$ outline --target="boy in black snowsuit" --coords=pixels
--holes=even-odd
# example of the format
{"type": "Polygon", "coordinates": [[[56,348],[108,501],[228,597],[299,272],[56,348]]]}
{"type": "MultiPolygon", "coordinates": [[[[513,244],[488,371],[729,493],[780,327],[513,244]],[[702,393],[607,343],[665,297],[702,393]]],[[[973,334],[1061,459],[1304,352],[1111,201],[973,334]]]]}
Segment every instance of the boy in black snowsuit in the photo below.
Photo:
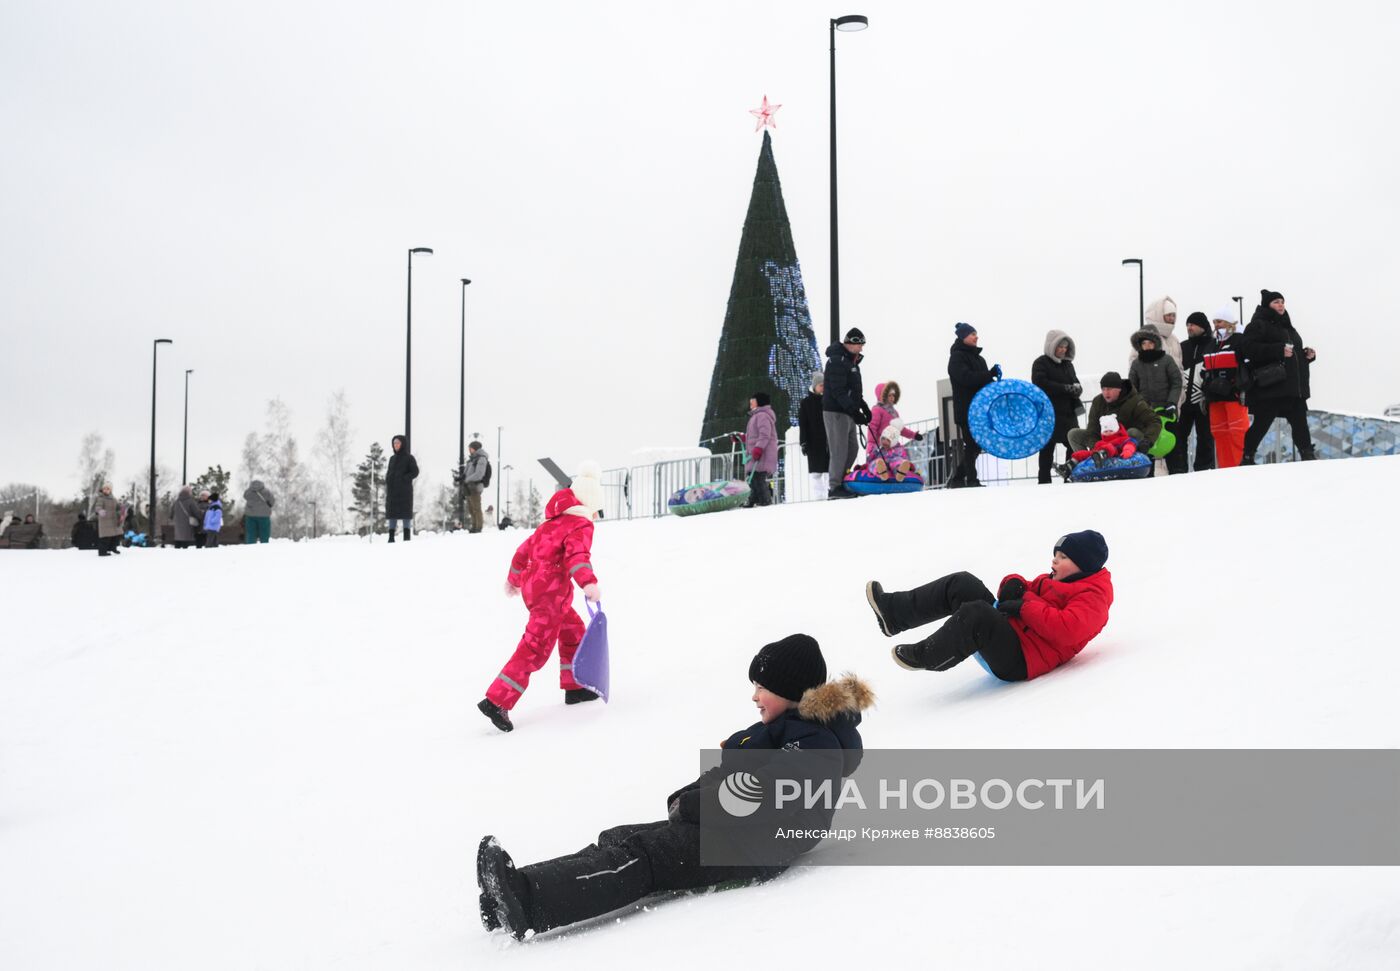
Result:
{"type": "MultiPolygon", "coordinates": [[[[708,790],[717,790],[731,771],[723,763],[667,797],[667,820],[614,827],[600,834],[596,843],[574,854],[518,868],[493,836],[482,838],[477,859],[481,919],[488,930],[503,928],[517,939],[605,914],[658,892],[699,889],[736,881],[757,882],[780,874],[786,866],[754,865],[702,866],[700,808],[708,790]]],[[[775,763],[794,750],[828,750],[841,760],[834,767],[843,775],[850,775],[859,763],[863,743],[858,731],[862,711],[875,700],[868,686],[851,674],[827,683],[825,662],[815,639],[798,633],[763,647],[748,670],[761,720],[722,742],[726,761],[731,751],[773,750],[775,763]]],[[[798,820],[803,826],[819,829],[830,823],[831,812],[817,809],[798,820]]],[[[794,846],[793,858],[815,845],[815,841],[794,846]]]]}

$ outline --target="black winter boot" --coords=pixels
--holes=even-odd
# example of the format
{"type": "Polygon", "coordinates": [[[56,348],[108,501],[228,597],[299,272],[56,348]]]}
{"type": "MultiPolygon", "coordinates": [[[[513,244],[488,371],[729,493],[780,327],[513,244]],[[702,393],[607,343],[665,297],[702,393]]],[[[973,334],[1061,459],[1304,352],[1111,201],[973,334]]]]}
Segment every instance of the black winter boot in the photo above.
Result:
{"type": "Polygon", "coordinates": [[[404,541],[406,542],[411,540],[412,534],[412,529],[409,525],[405,525],[404,530],[404,541]]]}
{"type": "Polygon", "coordinates": [[[477,707],[492,723],[497,729],[503,732],[511,732],[514,727],[507,710],[501,708],[488,699],[483,699],[477,707]]]}
{"type": "Polygon", "coordinates": [[[598,699],[599,695],[588,689],[583,688],[565,690],[565,705],[571,705],[593,701],[598,699]]]}
{"type": "Polygon", "coordinates": [[[914,604],[912,592],[885,592],[878,581],[869,581],[866,587],[866,597],[883,634],[890,637],[919,624],[913,616],[914,604]]]}
{"type": "Polygon", "coordinates": [[[388,531],[388,543],[395,543],[396,534],[396,530],[392,529],[388,531]]]}
{"type": "Polygon", "coordinates": [[[486,836],[479,843],[477,859],[477,875],[480,892],[479,902],[481,919],[487,930],[503,928],[518,940],[523,940],[530,929],[530,890],[528,882],[516,869],[510,857],[493,836],[486,836]]]}
{"type": "Polygon", "coordinates": [[[941,627],[926,639],[915,644],[899,645],[891,651],[896,663],[909,670],[925,670],[942,671],[953,667],[964,660],[976,650],[976,643],[959,619],[959,615],[954,615],[941,627]]]}
{"type": "Polygon", "coordinates": [[[1305,449],[1300,449],[1300,456],[1302,461],[1313,461],[1317,459],[1315,451],[1312,447],[1305,449]]]}

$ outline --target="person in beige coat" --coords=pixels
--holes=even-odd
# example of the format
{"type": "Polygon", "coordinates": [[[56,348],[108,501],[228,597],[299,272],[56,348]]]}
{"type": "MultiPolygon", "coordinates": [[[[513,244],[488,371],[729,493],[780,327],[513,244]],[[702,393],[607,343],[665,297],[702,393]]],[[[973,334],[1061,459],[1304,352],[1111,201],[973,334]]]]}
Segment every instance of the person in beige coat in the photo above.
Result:
{"type": "MultiPolygon", "coordinates": [[[[1146,306],[1144,317],[1144,327],[1156,330],[1163,340],[1159,347],[1176,363],[1178,371],[1182,370],[1182,351],[1180,342],[1174,333],[1177,317],[1177,305],[1171,297],[1165,295],[1146,306]]],[[[1135,331],[1130,337],[1130,345],[1134,347],[1129,359],[1129,373],[1138,356],[1136,342],[1140,331],[1135,331]]],[[[1184,399],[1184,387],[1176,403],[1179,409],[1184,399]]]]}
{"type": "Polygon", "coordinates": [[[98,546],[99,556],[109,556],[115,551],[123,534],[121,505],[112,494],[112,485],[104,484],[94,506],[99,541],[98,546]]]}

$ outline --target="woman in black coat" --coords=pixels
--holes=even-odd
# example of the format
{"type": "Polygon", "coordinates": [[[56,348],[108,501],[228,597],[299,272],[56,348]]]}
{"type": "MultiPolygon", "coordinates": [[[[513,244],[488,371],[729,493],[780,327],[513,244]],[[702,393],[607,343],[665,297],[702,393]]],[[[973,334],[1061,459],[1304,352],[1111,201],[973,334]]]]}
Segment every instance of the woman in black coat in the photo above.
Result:
{"type": "Polygon", "coordinates": [[[395,542],[396,525],[402,521],[405,541],[410,541],[413,515],[413,481],[419,474],[418,465],[408,449],[405,437],[396,434],[392,440],[393,453],[389,460],[385,475],[385,487],[386,491],[385,512],[389,529],[389,542],[395,542]]]}
{"type": "Polygon", "coordinates": [[[813,497],[821,498],[829,492],[829,453],[822,404],[825,380],[823,371],[816,371],[813,375],[809,393],[799,405],[799,440],[801,449],[807,460],[813,497]]]}
{"type": "Polygon", "coordinates": [[[961,459],[946,483],[946,488],[981,487],[975,463],[982,450],[972,434],[968,422],[970,403],[980,389],[1001,377],[1000,365],[989,368],[978,345],[979,338],[975,328],[963,321],[955,325],[956,340],[950,349],[948,372],[952,392],[955,424],[959,431],[963,449],[961,459]]]}
{"type": "Polygon", "coordinates": [[[1317,358],[1314,349],[1306,347],[1291,321],[1281,293],[1262,289],[1260,303],[1243,335],[1243,352],[1250,369],[1250,385],[1245,395],[1252,422],[1245,438],[1242,465],[1254,465],[1256,449],[1276,418],[1283,417],[1289,422],[1294,443],[1304,461],[1316,458],[1308,427],[1306,402],[1310,395],[1310,365],[1317,358]]]}
{"type": "Polygon", "coordinates": [[[1034,362],[1032,368],[1032,383],[1043,390],[1050,399],[1055,417],[1055,426],[1050,440],[1039,453],[1038,480],[1040,484],[1051,484],[1051,472],[1056,444],[1065,445],[1067,457],[1070,449],[1067,436],[1070,431],[1078,428],[1078,414],[1083,411],[1081,386],[1074,367],[1075,343],[1064,331],[1052,330],[1046,334],[1045,353],[1034,362]]]}

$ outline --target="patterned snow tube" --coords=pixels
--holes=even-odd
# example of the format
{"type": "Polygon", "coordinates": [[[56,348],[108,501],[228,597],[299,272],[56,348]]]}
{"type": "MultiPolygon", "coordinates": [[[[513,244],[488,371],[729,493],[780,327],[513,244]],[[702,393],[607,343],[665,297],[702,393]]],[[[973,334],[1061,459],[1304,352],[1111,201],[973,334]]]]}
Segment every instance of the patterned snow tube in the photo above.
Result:
{"type": "Polygon", "coordinates": [[[976,442],[989,454],[1007,460],[1026,458],[1039,452],[1051,440],[1055,422],[1053,407],[1047,395],[1032,383],[1017,379],[1003,379],[984,386],[976,395],[969,406],[968,425],[976,442]]]}
{"type": "Polygon", "coordinates": [[[1077,464],[1070,475],[1069,482],[1087,482],[1144,478],[1151,476],[1153,460],[1144,453],[1139,452],[1128,458],[1108,458],[1101,465],[1089,458],[1077,464]]]}
{"type": "Polygon", "coordinates": [[[674,515],[687,516],[725,510],[743,505],[749,498],[751,491],[748,483],[738,480],[719,480],[691,486],[673,493],[668,500],[669,511],[674,515]]]}
{"type": "Polygon", "coordinates": [[[864,466],[846,475],[844,480],[846,487],[851,491],[861,495],[895,494],[917,492],[924,488],[924,480],[917,474],[909,474],[901,481],[897,481],[893,478],[882,479],[872,473],[864,466]]]}

